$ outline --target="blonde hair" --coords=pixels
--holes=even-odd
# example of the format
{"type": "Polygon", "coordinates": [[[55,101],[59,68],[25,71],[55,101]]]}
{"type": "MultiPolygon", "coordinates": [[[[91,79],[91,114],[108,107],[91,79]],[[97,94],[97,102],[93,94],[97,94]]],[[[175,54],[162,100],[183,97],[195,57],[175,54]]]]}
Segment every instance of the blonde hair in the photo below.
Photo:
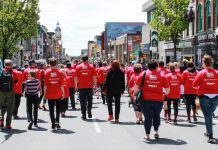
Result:
{"type": "MultiPolygon", "coordinates": [[[[175,62],[173,63],[169,63],[169,68],[171,72],[175,72],[176,69],[175,62]]],[[[177,64],[177,63],[176,62],[176,64],[177,64]]]]}

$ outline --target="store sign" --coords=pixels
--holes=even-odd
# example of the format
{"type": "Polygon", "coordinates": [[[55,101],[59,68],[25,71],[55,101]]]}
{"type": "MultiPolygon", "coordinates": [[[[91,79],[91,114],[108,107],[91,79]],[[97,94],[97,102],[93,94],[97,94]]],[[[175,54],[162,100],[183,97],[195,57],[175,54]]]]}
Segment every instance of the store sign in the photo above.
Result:
{"type": "Polygon", "coordinates": [[[215,33],[210,33],[212,34],[202,35],[198,36],[198,41],[203,41],[212,40],[216,39],[216,37],[215,33]]]}

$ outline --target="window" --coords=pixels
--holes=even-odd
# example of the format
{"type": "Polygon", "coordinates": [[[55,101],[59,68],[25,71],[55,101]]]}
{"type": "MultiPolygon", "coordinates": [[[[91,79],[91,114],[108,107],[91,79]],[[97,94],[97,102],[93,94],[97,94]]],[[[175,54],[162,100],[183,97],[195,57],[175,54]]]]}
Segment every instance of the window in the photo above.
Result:
{"type": "Polygon", "coordinates": [[[209,0],[207,0],[206,3],[206,29],[209,30],[211,29],[211,6],[209,5],[211,5],[209,0]]]}
{"type": "Polygon", "coordinates": [[[201,32],[202,30],[202,6],[200,3],[198,6],[198,32],[201,32]]]}
{"type": "Polygon", "coordinates": [[[216,27],[218,27],[218,0],[216,0],[215,3],[215,9],[216,13],[215,11],[216,17],[216,19],[215,17],[216,21],[216,27]]]}

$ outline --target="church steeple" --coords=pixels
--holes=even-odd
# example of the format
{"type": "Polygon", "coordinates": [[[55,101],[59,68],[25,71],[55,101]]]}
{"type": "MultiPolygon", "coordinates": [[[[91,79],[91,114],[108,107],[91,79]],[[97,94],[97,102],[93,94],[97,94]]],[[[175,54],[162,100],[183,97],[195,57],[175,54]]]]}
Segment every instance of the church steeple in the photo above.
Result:
{"type": "Polygon", "coordinates": [[[59,22],[57,22],[55,32],[56,39],[57,38],[61,39],[61,30],[59,22]]]}

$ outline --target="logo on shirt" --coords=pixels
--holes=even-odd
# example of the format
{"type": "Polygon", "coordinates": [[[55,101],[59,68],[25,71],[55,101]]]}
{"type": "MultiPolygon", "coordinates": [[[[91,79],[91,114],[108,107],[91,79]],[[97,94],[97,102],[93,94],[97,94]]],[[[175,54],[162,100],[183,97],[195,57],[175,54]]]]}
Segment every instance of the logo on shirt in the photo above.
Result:
{"type": "Polygon", "coordinates": [[[83,64],[82,69],[88,69],[88,66],[84,65],[83,64]]]}
{"type": "Polygon", "coordinates": [[[172,79],[175,80],[177,79],[177,76],[176,75],[172,75],[172,79]]]}
{"type": "Polygon", "coordinates": [[[206,74],[208,78],[214,78],[214,74],[212,73],[208,73],[206,74]]]}
{"type": "Polygon", "coordinates": [[[150,75],[149,79],[152,80],[157,80],[157,76],[155,75],[150,75]]]}
{"type": "Polygon", "coordinates": [[[52,72],[51,75],[52,78],[57,77],[57,73],[56,72],[52,72]]]}

